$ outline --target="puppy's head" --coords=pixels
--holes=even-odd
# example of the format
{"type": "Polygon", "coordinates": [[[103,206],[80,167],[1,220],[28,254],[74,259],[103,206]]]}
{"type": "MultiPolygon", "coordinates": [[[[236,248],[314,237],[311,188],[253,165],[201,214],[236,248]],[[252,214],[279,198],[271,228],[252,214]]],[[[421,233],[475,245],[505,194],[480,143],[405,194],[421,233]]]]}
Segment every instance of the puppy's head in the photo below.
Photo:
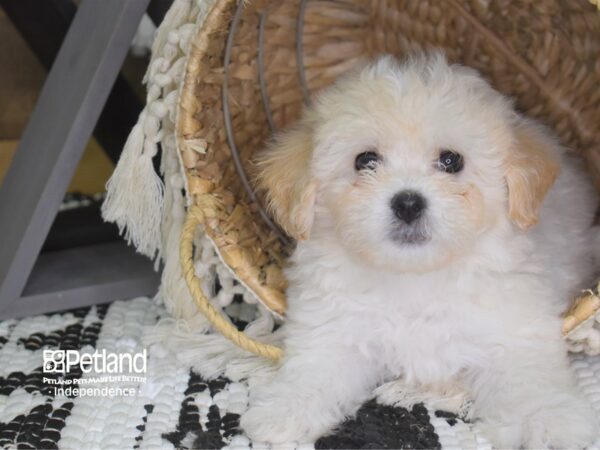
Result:
{"type": "Polygon", "coordinates": [[[257,161],[259,186],[266,190],[270,207],[279,223],[293,237],[299,240],[310,238],[335,240],[351,253],[375,266],[401,271],[428,271],[444,266],[471,249],[476,241],[500,223],[512,222],[516,231],[535,225],[542,200],[558,173],[556,145],[535,125],[519,117],[505,98],[494,90],[474,71],[461,66],[449,65],[442,55],[412,58],[401,64],[390,57],[384,57],[360,71],[346,76],[323,92],[296,127],[277,136],[257,161]]]}

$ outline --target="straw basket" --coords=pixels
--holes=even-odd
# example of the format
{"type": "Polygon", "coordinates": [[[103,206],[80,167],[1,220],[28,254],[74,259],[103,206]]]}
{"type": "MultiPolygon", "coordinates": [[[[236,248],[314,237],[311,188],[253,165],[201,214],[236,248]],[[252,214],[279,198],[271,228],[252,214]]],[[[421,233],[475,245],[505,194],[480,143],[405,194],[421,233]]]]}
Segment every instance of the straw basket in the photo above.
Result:
{"type": "MultiPolygon", "coordinates": [[[[461,0],[282,0],[216,1],[202,26],[192,38],[180,94],[176,127],[177,141],[187,180],[188,194],[194,203],[189,209],[181,240],[181,260],[190,292],[215,326],[237,344],[249,350],[273,358],[280,357],[280,349],[258,343],[238,332],[206,301],[192,267],[193,235],[199,223],[214,243],[223,262],[233,271],[237,280],[251,290],[263,304],[277,314],[285,313],[285,280],[281,268],[292,244],[261,206],[248,175],[250,159],[272,133],[297,119],[313,93],[334,81],[342,73],[378,54],[390,53],[401,57],[414,51],[442,47],[450,60],[472,66],[485,75],[499,91],[515,98],[519,109],[553,126],[565,145],[582,154],[599,187],[600,177],[600,12],[588,0],[461,0]]],[[[591,294],[573,309],[564,323],[566,333],[598,310],[597,297],[591,294]]]]}

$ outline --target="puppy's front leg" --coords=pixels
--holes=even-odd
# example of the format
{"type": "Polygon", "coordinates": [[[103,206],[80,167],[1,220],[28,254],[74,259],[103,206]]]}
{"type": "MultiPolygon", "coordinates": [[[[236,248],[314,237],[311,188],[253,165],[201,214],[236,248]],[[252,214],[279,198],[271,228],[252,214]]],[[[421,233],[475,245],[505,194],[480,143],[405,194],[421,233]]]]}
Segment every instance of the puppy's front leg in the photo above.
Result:
{"type": "Polygon", "coordinates": [[[473,380],[474,394],[474,416],[480,419],[479,425],[484,433],[496,448],[583,448],[591,443],[598,433],[598,423],[590,404],[585,400],[577,388],[569,366],[563,343],[557,339],[544,341],[525,340],[512,342],[505,349],[502,355],[496,358],[489,367],[481,370],[473,380]]]}
{"type": "Polygon", "coordinates": [[[347,348],[293,348],[286,348],[286,355],[281,367],[271,382],[257,388],[251,393],[249,410],[242,416],[240,425],[245,432],[254,442],[277,444],[297,442],[304,443],[312,442],[330,431],[346,417],[353,414],[367,397],[372,389],[376,374],[374,368],[355,350],[347,348]]]}

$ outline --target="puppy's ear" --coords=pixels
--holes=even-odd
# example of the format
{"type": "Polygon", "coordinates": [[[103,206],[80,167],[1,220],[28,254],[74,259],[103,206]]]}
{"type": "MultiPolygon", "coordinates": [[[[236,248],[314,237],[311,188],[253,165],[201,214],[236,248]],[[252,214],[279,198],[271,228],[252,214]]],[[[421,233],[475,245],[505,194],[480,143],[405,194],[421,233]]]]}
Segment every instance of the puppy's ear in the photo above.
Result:
{"type": "Polygon", "coordinates": [[[508,157],[506,178],[508,189],[508,198],[509,216],[512,222],[524,231],[537,223],[539,211],[546,194],[556,179],[560,171],[560,166],[558,160],[558,144],[538,125],[523,119],[517,126],[515,132],[516,137],[515,144],[508,157]]]}
{"type": "Polygon", "coordinates": [[[265,151],[261,152],[256,159],[256,180],[258,187],[266,192],[267,205],[276,220],[288,235],[297,240],[304,240],[308,239],[313,222],[317,184],[310,176],[310,165],[313,148],[313,139],[312,126],[305,120],[295,127],[277,135],[265,151]]]}

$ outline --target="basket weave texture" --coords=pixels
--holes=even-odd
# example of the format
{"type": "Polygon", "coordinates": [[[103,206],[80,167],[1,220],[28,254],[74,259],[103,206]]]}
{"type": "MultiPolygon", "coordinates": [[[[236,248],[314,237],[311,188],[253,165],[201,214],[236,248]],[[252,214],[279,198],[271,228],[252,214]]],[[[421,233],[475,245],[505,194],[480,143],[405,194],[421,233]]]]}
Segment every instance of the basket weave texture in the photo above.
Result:
{"type": "Polygon", "coordinates": [[[587,0],[444,0],[270,0],[239,1],[222,0],[215,3],[205,22],[192,39],[180,96],[176,133],[182,162],[186,173],[188,193],[202,219],[205,231],[214,243],[222,259],[235,273],[237,279],[252,291],[263,304],[276,313],[284,313],[286,282],[281,270],[290,246],[261,208],[260,196],[255,196],[251,188],[251,159],[272,133],[297,119],[310,96],[348,70],[379,54],[388,53],[401,57],[419,50],[443,49],[450,60],[476,68],[500,91],[514,98],[518,109],[545,122],[558,133],[564,145],[583,155],[596,184],[600,186],[600,12],[587,0]]]}

